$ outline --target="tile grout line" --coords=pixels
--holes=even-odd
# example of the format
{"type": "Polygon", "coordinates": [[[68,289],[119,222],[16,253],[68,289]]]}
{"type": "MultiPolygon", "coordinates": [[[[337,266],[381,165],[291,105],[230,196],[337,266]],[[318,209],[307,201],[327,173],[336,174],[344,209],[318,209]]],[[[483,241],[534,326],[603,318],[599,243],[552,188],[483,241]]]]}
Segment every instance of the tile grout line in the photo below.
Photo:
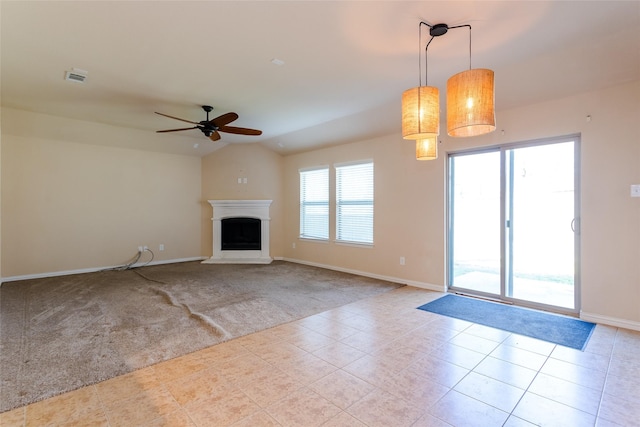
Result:
{"type": "MultiPolygon", "coordinates": [[[[522,395],[514,406],[509,415],[509,417],[513,416],[519,419],[523,419],[514,414],[515,409],[516,409],[531,387],[540,373],[551,357],[551,355],[556,348],[557,348],[557,344],[554,344],[554,346],[547,356],[543,364],[536,371],[536,373],[532,379],[522,395]]],[[[529,422],[529,420],[523,420],[529,422]]]]}
{"type": "Polygon", "coordinates": [[[616,329],[615,335],[611,351],[609,354],[606,372],[605,373],[605,379],[603,383],[602,388],[600,395],[600,399],[598,404],[598,408],[596,412],[596,424],[599,419],[603,401],[605,396],[605,391],[607,384],[609,380],[609,373],[613,358],[614,352],[620,329],[616,329]]]}

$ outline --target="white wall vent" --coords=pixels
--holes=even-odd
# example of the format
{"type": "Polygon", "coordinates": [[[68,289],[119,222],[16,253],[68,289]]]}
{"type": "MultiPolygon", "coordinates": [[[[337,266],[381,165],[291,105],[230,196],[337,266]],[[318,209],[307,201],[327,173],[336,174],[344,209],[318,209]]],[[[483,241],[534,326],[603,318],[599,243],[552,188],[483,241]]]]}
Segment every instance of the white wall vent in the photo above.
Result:
{"type": "Polygon", "coordinates": [[[82,83],[86,80],[88,73],[87,71],[73,68],[70,70],[65,72],[65,80],[70,81],[82,83]]]}

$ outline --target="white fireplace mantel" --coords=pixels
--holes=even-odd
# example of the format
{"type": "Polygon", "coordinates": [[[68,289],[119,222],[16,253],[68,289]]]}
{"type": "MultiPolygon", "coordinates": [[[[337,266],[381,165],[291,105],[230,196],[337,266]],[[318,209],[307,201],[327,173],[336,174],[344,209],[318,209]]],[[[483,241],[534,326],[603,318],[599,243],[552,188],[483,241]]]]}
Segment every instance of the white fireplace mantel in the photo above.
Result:
{"type": "Polygon", "coordinates": [[[208,200],[213,209],[213,253],[212,257],[203,261],[203,263],[234,263],[257,264],[268,264],[273,261],[269,254],[269,236],[270,220],[269,211],[272,200],[208,200]],[[261,250],[221,250],[221,220],[228,218],[241,218],[253,218],[261,220],[261,250]]]}

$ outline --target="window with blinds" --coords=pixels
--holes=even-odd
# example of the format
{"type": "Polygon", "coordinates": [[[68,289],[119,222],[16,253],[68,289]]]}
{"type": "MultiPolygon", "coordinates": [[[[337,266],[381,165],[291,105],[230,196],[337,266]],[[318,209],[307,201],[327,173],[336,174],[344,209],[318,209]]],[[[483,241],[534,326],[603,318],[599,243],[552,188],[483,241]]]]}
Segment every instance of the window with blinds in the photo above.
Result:
{"type": "Polygon", "coordinates": [[[300,170],[300,237],[303,238],[328,240],[329,236],[329,167],[308,170],[300,170]]]}
{"type": "Polygon", "coordinates": [[[364,163],[336,165],[336,241],[369,244],[373,243],[374,195],[374,170],[373,161],[364,163]]]}

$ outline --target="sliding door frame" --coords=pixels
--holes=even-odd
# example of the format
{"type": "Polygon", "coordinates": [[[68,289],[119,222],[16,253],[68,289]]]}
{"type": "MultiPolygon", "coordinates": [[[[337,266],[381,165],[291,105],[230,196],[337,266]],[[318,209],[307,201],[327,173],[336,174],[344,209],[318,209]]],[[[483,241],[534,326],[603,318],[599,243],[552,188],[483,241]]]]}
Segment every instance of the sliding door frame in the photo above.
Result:
{"type": "MultiPolygon", "coordinates": [[[[581,258],[580,247],[581,223],[580,219],[581,193],[581,178],[580,161],[581,145],[580,134],[571,134],[562,136],[496,145],[487,147],[473,148],[447,152],[446,173],[446,219],[447,223],[446,250],[446,282],[448,292],[472,295],[532,308],[546,310],[564,314],[575,315],[580,313],[581,287],[580,262],[581,258]],[[573,140],[574,148],[574,219],[571,225],[574,231],[574,307],[570,308],[551,305],[509,297],[506,288],[514,285],[506,280],[512,275],[507,269],[512,267],[513,263],[505,259],[512,256],[512,235],[510,225],[507,227],[508,216],[507,211],[512,211],[514,206],[506,206],[507,198],[507,192],[513,185],[513,170],[506,171],[507,165],[514,164],[506,159],[507,153],[514,149],[568,142],[573,140]],[[454,171],[451,159],[456,156],[481,154],[500,151],[500,221],[502,225],[500,229],[500,295],[452,286],[453,278],[453,214],[452,175],[454,171]]],[[[514,202],[509,198],[510,205],[514,202]]]]}

